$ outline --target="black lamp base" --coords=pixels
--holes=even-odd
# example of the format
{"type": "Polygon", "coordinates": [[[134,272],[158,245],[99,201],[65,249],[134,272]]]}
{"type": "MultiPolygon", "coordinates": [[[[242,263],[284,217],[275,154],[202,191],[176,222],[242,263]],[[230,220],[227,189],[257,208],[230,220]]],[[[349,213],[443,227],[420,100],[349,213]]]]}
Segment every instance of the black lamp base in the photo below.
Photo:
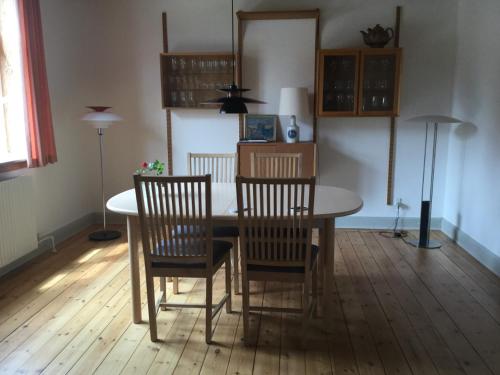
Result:
{"type": "Polygon", "coordinates": [[[443,245],[439,242],[434,240],[427,240],[429,241],[425,244],[422,244],[421,246],[419,239],[411,239],[413,240],[408,240],[407,243],[417,248],[430,249],[437,249],[441,247],[443,245]]]}
{"type": "Polygon", "coordinates": [[[89,240],[96,241],[107,241],[116,239],[120,237],[121,237],[121,232],[112,230],[100,230],[89,234],[89,240]]]}

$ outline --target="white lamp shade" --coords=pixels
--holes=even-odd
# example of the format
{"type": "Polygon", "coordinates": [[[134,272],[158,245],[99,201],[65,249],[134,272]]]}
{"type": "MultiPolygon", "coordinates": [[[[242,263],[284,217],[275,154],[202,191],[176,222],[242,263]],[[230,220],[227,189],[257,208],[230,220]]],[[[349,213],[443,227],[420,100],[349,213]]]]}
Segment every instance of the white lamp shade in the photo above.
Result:
{"type": "MultiPolygon", "coordinates": [[[[105,110],[95,110],[92,112],[87,113],[80,119],[83,121],[88,122],[95,128],[108,128],[112,123],[122,121],[121,117],[111,112],[107,112],[105,110]]],[[[101,107],[102,109],[106,107],[101,107]]],[[[95,107],[98,108],[100,107],[95,107]]]]}
{"type": "Polygon", "coordinates": [[[292,116],[294,115],[298,118],[303,118],[309,115],[308,94],[307,88],[281,88],[280,98],[279,115],[284,116],[292,116]]]}
{"type": "Polygon", "coordinates": [[[460,120],[452,117],[440,115],[424,115],[408,119],[407,121],[411,122],[432,123],[440,123],[444,124],[449,123],[447,124],[456,123],[460,123],[464,122],[460,120]]]}

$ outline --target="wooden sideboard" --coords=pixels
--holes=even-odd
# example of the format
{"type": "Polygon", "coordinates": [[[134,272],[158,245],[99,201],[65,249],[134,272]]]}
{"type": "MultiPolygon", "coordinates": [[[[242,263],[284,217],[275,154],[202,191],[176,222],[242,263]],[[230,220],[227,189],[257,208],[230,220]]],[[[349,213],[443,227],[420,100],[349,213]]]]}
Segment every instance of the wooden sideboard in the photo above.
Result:
{"type": "Polygon", "coordinates": [[[302,177],[310,177],[316,175],[316,144],[312,142],[288,143],[277,142],[263,143],[244,143],[240,142],[237,146],[238,150],[238,174],[249,178],[251,174],[251,153],[302,153],[302,177]]]}

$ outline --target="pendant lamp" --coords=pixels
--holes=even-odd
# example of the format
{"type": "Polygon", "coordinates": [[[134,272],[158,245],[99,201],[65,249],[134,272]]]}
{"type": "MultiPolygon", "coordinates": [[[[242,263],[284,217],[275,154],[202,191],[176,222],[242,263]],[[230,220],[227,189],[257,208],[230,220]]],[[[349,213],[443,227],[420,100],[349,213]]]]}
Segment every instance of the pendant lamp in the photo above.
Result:
{"type": "Polygon", "coordinates": [[[226,96],[204,102],[203,104],[221,104],[220,113],[229,114],[233,114],[248,113],[245,103],[266,104],[266,102],[248,98],[242,96],[242,92],[250,91],[249,89],[239,88],[235,83],[235,64],[234,41],[234,0],[231,0],[231,13],[232,35],[232,63],[233,83],[224,88],[216,90],[226,94],[226,96]]]}

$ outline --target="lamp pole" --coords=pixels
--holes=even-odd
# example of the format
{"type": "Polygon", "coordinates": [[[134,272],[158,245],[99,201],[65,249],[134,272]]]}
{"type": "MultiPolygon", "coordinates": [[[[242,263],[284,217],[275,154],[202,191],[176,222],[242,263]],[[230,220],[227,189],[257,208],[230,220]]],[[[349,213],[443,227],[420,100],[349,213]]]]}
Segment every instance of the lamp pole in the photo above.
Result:
{"type": "Polygon", "coordinates": [[[442,247],[440,242],[430,239],[431,221],[432,217],[431,215],[433,195],[433,189],[435,173],[435,169],[438,134],[438,124],[445,124],[460,123],[463,122],[451,117],[436,115],[427,115],[413,118],[408,121],[417,122],[425,122],[426,125],[425,130],[424,154],[423,163],[422,182],[421,193],[421,210],[420,219],[419,238],[406,241],[415,247],[427,249],[434,249],[442,247]],[[430,126],[430,124],[433,124],[433,133],[432,156],[429,189],[429,195],[428,200],[424,198],[427,164],[428,135],[430,126]]]}
{"type": "Polygon", "coordinates": [[[86,107],[94,111],[86,114],[82,117],[82,120],[91,123],[96,128],[99,139],[100,171],[100,188],[103,219],[103,229],[89,234],[89,239],[95,241],[106,241],[115,239],[121,237],[121,232],[114,230],[107,230],[106,214],[105,195],[104,168],[104,141],[103,139],[104,133],[103,129],[107,128],[114,122],[121,121],[121,117],[106,111],[111,107],[97,106],[93,106],[91,107],[86,107]]]}

